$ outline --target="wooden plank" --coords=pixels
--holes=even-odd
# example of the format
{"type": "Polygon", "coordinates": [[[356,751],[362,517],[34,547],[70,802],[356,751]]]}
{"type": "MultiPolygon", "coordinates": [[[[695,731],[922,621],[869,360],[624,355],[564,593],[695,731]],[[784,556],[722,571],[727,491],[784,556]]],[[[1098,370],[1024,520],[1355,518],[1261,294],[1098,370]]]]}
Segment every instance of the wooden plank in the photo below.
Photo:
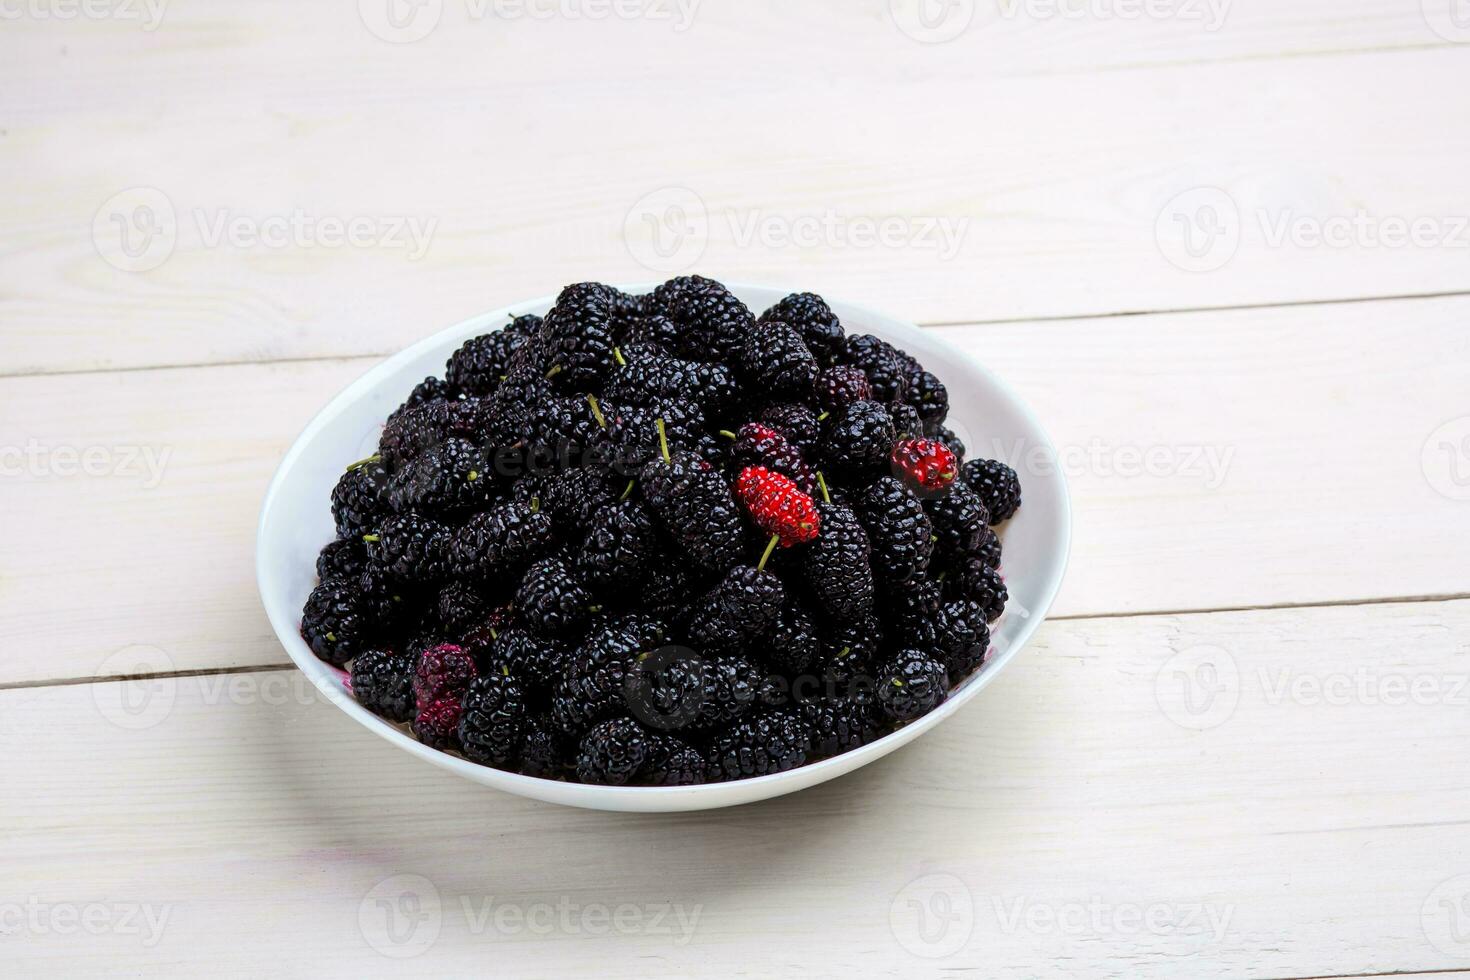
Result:
{"type": "MultiPolygon", "coordinates": [[[[1071,480],[1076,519],[1073,561],[1055,612],[1072,616],[1463,594],[1467,533],[1463,501],[1452,498],[1456,462],[1435,448],[1426,471],[1420,453],[1441,424],[1464,415],[1463,385],[1470,348],[1463,326],[1470,299],[1462,298],[944,329],[946,335],[1015,385],[1050,430],[1071,480]]],[[[0,382],[0,443],[11,524],[0,560],[0,632],[13,640],[0,666],[0,683],[93,676],[114,652],[141,643],[166,651],[172,670],[283,663],[284,657],[258,605],[253,579],[254,525],[260,499],[277,460],[315,409],[370,362],[359,360],[6,379],[0,382]],[[88,477],[79,468],[96,456],[102,475],[88,477]]],[[[1012,458],[1022,469],[1039,464],[1024,447],[996,446],[974,419],[961,432],[976,450],[1012,458]]]]}
{"type": "Polygon", "coordinates": [[[1464,771],[1470,604],[1465,601],[1056,622],[977,703],[917,744],[842,780],[764,805],[687,815],[637,816],[566,810],[494,793],[414,762],[313,698],[290,672],[0,691],[0,745],[19,793],[0,794],[1,909],[104,906],[96,936],[6,920],[6,964],[18,974],[251,973],[266,948],[289,975],[466,974],[493,961],[496,976],[686,976],[716,962],[730,975],[1178,977],[1284,977],[1332,976],[1459,968],[1468,952],[1438,899],[1463,899],[1470,859],[1464,827],[1469,797],[1464,771]],[[135,908],[134,932],[113,924],[135,908]]]}
{"type": "MultiPolygon", "coordinates": [[[[1470,300],[1453,298],[961,328],[944,333],[1022,391],[1051,432],[1071,484],[1075,513],[1073,560],[1060,605],[1063,614],[1156,611],[1461,594],[1470,589],[1461,558],[1470,542],[1470,439],[1462,380],[1470,369],[1470,339],[1463,327],[1470,300]]],[[[965,434],[981,455],[1017,456],[973,426],[965,434]]],[[[1011,459],[1025,470],[1032,456],[1011,459]]]]}
{"type": "Polygon", "coordinates": [[[340,95],[349,84],[372,106],[402,97],[401,86],[442,85],[442,91],[474,95],[507,83],[579,86],[639,84],[660,73],[699,85],[758,84],[749,69],[778,73],[780,81],[824,84],[859,65],[866,76],[941,79],[1123,70],[1162,65],[1448,46],[1458,38],[1440,0],[1366,0],[1348,9],[1324,0],[1174,0],[1146,5],[1085,0],[980,0],[931,11],[930,24],[920,24],[906,0],[821,0],[799,6],[711,0],[627,3],[600,21],[576,16],[578,4],[445,3],[429,33],[418,42],[384,44],[374,32],[390,33],[374,6],[302,9],[288,0],[262,0],[246,10],[219,0],[182,5],[130,4],[113,17],[9,17],[7,35],[20,60],[0,66],[0,81],[35,83],[40,69],[53,71],[59,89],[45,104],[27,103],[11,90],[1,105],[35,116],[101,103],[127,109],[126,92],[138,83],[136,59],[173,85],[169,105],[195,107],[217,94],[240,105],[312,103],[340,95]],[[255,85],[224,84],[211,69],[211,56],[237,59],[255,85]],[[57,44],[82,64],[56,72],[57,44]],[[620,46],[617,58],[590,51],[613,40],[620,46]],[[812,57],[814,42],[844,59],[812,57]],[[419,75],[426,63],[438,68],[433,79],[419,75]],[[485,71],[485,52],[493,53],[496,71],[485,71]]]}
{"type": "MultiPolygon", "coordinates": [[[[1241,61],[1152,65],[1140,46],[1178,54],[1174,25],[1081,24],[1077,47],[1120,53],[1115,72],[990,75],[983,52],[906,40],[872,2],[834,28],[872,56],[813,57],[816,14],[767,12],[754,20],[710,3],[710,23],[680,35],[663,25],[513,23],[508,30],[440,31],[419,44],[390,45],[339,19],[350,12],[293,5],[180,7],[158,32],[23,22],[5,42],[13,85],[0,84],[0,177],[27,190],[6,203],[0,276],[0,371],[7,374],[350,355],[389,351],[438,326],[584,278],[639,281],[691,266],[721,277],[823,290],[941,323],[1470,290],[1461,188],[1467,145],[1443,120],[1467,115],[1463,48],[1358,52],[1307,58],[1256,57],[1354,44],[1338,34],[1436,41],[1408,0],[1343,14],[1321,0],[1277,5],[1240,3],[1219,38],[1270,38],[1241,61]],[[1238,252],[1222,267],[1201,273],[1177,248],[1175,212],[1239,232],[1238,252]],[[1369,228],[1334,246],[1276,234],[1361,213],[1369,228]],[[136,262],[119,254],[128,221],[176,231],[136,262]],[[1377,237],[1384,222],[1429,221],[1425,246],[1388,247],[1377,237]],[[339,241],[351,221],[365,221],[359,248],[339,241]],[[1436,92],[1436,113],[1421,112],[1424,91],[1436,92]],[[657,106],[656,116],[630,116],[627,106],[657,106]],[[834,93],[862,114],[833,112],[834,93]],[[603,76],[612,37],[619,68],[603,76]],[[653,227],[673,259],[654,252],[653,227]]],[[[1037,51],[1067,52],[1048,23],[973,34],[985,46],[1015,31],[1032,40],[1014,55],[1031,70],[1037,51]]]]}

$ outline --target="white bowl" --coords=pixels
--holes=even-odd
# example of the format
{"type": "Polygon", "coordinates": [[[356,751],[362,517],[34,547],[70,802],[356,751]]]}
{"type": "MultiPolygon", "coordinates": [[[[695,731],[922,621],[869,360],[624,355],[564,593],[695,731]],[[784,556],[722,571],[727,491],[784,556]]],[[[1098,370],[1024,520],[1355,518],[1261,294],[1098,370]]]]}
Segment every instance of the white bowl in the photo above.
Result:
{"type": "MultiPolygon", "coordinates": [[[[950,424],[974,454],[1005,458],[1021,472],[1024,505],[1002,530],[1004,573],[1011,599],[1004,617],[993,625],[993,647],[985,666],[965,681],[942,706],[919,720],[854,751],[779,774],[737,781],[685,787],[606,787],[535,778],[485,767],[427,746],[358,705],[344,689],[345,673],[317,659],[299,635],[300,610],[315,584],[315,559],[320,548],[335,536],[328,495],[347,465],[374,452],[383,420],[423,377],[441,374],[447,357],[467,338],[504,326],[511,315],[547,312],[554,298],[545,297],[485,313],[431,336],[379,364],[338,394],[306,427],[285,456],[264,498],[257,539],[257,583],[270,621],[290,657],[328,699],[368,729],[427,762],[486,785],[531,798],[593,809],[653,812],[695,810],[743,804],[797,791],[852,771],[903,746],[957,712],[996,677],[1040,625],[1060,586],[1070,546],[1070,508],[1064,479],[1057,466],[1021,466],[1028,461],[1056,459],[1049,438],[1027,407],[998,379],[935,332],[857,305],[828,300],[849,333],[873,333],[911,352],[947,384],[951,400],[950,424]]],[[[734,285],[731,290],[758,313],[781,299],[788,291],[765,287],[734,285]]],[[[653,287],[644,283],[624,288],[644,293],[653,287]]]]}

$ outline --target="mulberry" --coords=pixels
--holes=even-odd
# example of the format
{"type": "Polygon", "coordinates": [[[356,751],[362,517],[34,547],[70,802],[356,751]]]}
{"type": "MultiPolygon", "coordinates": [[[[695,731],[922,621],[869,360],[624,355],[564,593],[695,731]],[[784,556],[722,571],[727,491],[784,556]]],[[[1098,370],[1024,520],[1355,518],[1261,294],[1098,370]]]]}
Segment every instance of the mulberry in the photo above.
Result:
{"type": "Polygon", "coordinates": [[[817,505],[822,524],[822,532],[803,555],[802,570],[805,582],[828,618],[840,622],[851,623],[861,621],[872,612],[875,593],[870,541],[866,530],[852,509],[841,504],[823,503],[817,505]]]}
{"type": "Polygon", "coordinates": [[[748,383],[757,386],[764,397],[787,398],[805,398],[812,394],[819,370],[816,360],[795,328],[780,322],[765,322],[746,336],[740,354],[741,365],[748,383]]]}
{"type": "Polygon", "coordinates": [[[741,720],[711,740],[708,759],[714,779],[738,779],[767,775],[788,770],[804,764],[811,750],[811,736],[809,728],[796,713],[786,709],[764,709],[741,720]]]}
{"type": "Polygon", "coordinates": [[[592,601],[564,558],[554,556],[537,561],[530,566],[516,594],[515,605],[522,620],[537,634],[552,638],[564,638],[576,633],[588,618],[592,601]]]}
{"type": "Polygon", "coordinates": [[[920,501],[903,485],[891,477],[882,477],[876,481],[857,498],[859,513],[867,530],[873,549],[872,565],[876,577],[890,587],[908,582],[926,570],[933,551],[933,529],[920,501]]]}
{"type": "Polygon", "coordinates": [[[986,504],[992,524],[1002,523],[1014,515],[1021,502],[1021,489],[1015,469],[998,460],[971,459],[962,466],[962,477],[986,504]]]}
{"type": "Polygon", "coordinates": [[[831,364],[843,347],[844,331],[839,319],[832,311],[824,299],[814,293],[796,293],[788,296],[762,314],[761,322],[784,322],[797,329],[811,351],[825,364],[831,364]]]}
{"type": "Polygon", "coordinates": [[[344,580],[331,580],[317,586],[310,594],[304,606],[300,629],[302,636],[319,659],[338,667],[345,665],[358,651],[367,640],[373,624],[373,618],[360,590],[344,580]]]}
{"type": "Polygon", "coordinates": [[[766,632],[776,620],[785,599],[785,591],[780,579],[772,573],[747,566],[740,566],[730,570],[723,580],[694,604],[687,630],[690,640],[696,647],[709,654],[737,651],[766,632]]]}
{"type": "Polygon", "coordinates": [[[414,660],[410,654],[379,649],[364,651],[353,659],[351,671],[351,692],[356,700],[371,711],[390,721],[407,722],[412,720],[416,712],[413,692],[414,660]]]}
{"type": "Polygon", "coordinates": [[[825,463],[840,475],[851,477],[874,473],[885,467],[896,438],[892,417],[884,406],[874,401],[859,401],[851,404],[841,413],[829,419],[823,436],[822,453],[825,463]]]}

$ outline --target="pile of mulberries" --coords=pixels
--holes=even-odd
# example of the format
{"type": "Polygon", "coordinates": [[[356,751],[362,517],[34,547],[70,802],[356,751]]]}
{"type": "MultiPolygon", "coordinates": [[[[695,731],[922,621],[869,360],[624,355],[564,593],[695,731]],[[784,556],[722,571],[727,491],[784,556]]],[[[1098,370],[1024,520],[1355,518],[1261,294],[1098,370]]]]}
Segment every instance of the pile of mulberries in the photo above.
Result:
{"type": "Polygon", "coordinates": [[[319,658],[350,673],[350,691],[363,706],[433,746],[487,766],[543,778],[609,785],[676,786],[768,775],[858,748],[931,711],[987,658],[991,630],[1008,601],[995,527],[1016,512],[1022,492],[1015,471],[999,460],[971,459],[946,423],[950,400],[942,382],[911,356],[872,334],[849,334],[821,296],[795,293],[758,316],[718,281],[687,275],[638,297],[595,282],[569,285],[546,316],[524,316],[462,344],[440,378],[426,378],[386,420],[376,454],[349,467],[329,495],[337,536],[317,558],[318,584],[304,606],[300,633],[319,658]]]}

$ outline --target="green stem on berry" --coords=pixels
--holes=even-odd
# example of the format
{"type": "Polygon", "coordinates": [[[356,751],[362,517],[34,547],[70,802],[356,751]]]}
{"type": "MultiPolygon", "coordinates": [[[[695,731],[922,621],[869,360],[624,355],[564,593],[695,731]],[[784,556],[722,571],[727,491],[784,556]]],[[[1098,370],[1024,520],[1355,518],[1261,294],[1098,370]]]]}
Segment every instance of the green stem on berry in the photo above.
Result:
{"type": "Polygon", "coordinates": [[[607,429],[607,424],[605,418],[601,410],[597,399],[595,395],[588,393],[587,398],[594,416],[601,429],[607,429]]]}
{"type": "Polygon", "coordinates": [[[626,500],[631,494],[637,481],[633,479],[630,479],[625,489],[619,499],[622,500],[626,500]]]}
{"type": "Polygon", "coordinates": [[[848,656],[851,652],[851,646],[844,646],[840,652],[838,657],[844,657],[848,656]]]}
{"type": "Polygon", "coordinates": [[[720,435],[724,436],[732,440],[737,440],[738,438],[737,433],[727,430],[718,430],[720,435]]]}
{"type": "Polygon", "coordinates": [[[587,607],[587,612],[594,614],[600,613],[604,607],[601,605],[594,605],[587,607]]]}
{"type": "Polygon", "coordinates": [[[555,377],[562,369],[562,365],[557,364],[550,369],[545,376],[546,380],[549,380],[555,377]]]}
{"type": "Polygon", "coordinates": [[[368,465],[381,461],[381,454],[375,454],[350,464],[345,468],[349,472],[354,471],[368,465]]]}
{"type": "Polygon", "coordinates": [[[498,640],[498,631],[494,627],[490,627],[490,632],[493,640],[498,640]]]}
{"type": "Polygon", "coordinates": [[[665,423],[661,417],[656,420],[656,426],[658,431],[661,451],[662,456],[665,462],[671,462],[671,456],[669,451],[665,423]]]}
{"type": "Polygon", "coordinates": [[[365,543],[374,543],[380,541],[380,536],[376,533],[372,534],[364,535],[362,539],[365,543]]]}
{"type": "Polygon", "coordinates": [[[533,513],[538,513],[540,504],[539,497],[533,496],[530,500],[530,511],[533,513]]]}
{"type": "Polygon", "coordinates": [[[774,551],[780,540],[779,534],[775,534],[770,538],[763,555],[757,567],[759,571],[763,571],[770,557],[774,551]]]}
{"type": "Polygon", "coordinates": [[[507,665],[501,665],[501,670],[502,676],[509,677],[510,675],[509,669],[507,665]]]}
{"type": "Polygon", "coordinates": [[[817,481],[823,497],[824,501],[830,505],[831,499],[829,491],[823,475],[821,471],[817,471],[816,476],[817,481]]]}
{"type": "Polygon", "coordinates": [[[823,411],[818,417],[817,421],[821,422],[826,420],[830,415],[830,411],[823,411]]]}
{"type": "Polygon", "coordinates": [[[480,473],[476,470],[471,470],[467,475],[467,482],[474,482],[479,479],[480,473]]]}
{"type": "Polygon", "coordinates": [[[620,366],[625,366],[627,363],[619,348],[615,346],[613,352],[616,363],[620,366]]]}

